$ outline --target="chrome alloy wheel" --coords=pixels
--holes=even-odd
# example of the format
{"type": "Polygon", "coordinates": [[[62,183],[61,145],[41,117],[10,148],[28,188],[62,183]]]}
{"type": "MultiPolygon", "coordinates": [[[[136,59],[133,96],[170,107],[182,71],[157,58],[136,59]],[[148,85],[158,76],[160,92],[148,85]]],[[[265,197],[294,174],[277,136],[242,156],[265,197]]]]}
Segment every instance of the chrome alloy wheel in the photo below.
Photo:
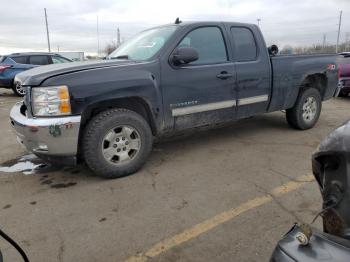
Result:
{"type": "Polygon", "coordinates": [[[311,122],[315,119],[317,112],[318,107],[316,99],[313,97],[307,97],[303,105],[303,111],[302,115],[305,122],[311,122]]]}
{"type": "Polygon", "coordinates": [[[16,82],[15,84],[15,88],[18,94],[22,95],[24,96],[26,92],[25,91],[25,90],[22,86],[20,82],[16,82]]]}
{"type": "Polygon", "coordinates": [[[102,141],[102,152],[105,159],[110,162],[114,164],[126,164],[135,158],[139,152],[141,147],[141,141],[140,136],[136,129],[130,126],[119,126],[114,128],[108,132],[105,136],[102,141]]]}

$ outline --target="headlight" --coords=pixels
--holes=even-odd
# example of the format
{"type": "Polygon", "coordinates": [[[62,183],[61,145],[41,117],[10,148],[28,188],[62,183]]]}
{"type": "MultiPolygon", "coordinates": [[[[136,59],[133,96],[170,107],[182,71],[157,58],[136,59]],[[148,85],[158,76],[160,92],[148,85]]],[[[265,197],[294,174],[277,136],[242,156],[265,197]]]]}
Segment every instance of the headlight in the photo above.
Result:
{"type": "Polygon", "coordinates": [[[50,116],[63,115],[67,115],[71,114],[70,98],[67,86],[53,86],[49,87],[38,87],[32,88],[32,104],[33,114],[36,116],[50,116]]]}

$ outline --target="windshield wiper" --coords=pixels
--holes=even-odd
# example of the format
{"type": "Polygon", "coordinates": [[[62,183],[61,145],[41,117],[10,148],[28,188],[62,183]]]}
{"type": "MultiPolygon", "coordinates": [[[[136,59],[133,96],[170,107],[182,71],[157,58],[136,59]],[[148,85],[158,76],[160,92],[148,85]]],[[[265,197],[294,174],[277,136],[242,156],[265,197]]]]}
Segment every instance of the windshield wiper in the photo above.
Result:
{"type": "Polygon", "coordinates": [[[118,56],[110,58],[113,59],[124,59],[128,60],[129,58],[129,56],[127,55],[120,55],[118,56]]]}

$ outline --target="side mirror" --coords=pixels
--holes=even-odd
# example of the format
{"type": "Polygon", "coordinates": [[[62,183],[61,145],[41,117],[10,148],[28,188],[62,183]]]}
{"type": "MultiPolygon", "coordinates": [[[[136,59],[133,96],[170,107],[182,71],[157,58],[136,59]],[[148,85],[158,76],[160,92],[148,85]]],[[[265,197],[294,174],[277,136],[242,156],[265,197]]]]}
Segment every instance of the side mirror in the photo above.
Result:
{"type": "Polygon", "coordinates": [[[178,47],[174,52],[172,57],[172,61],[174,65],[182,65],[187,64],[194,61],[198,60],[199,56],[197,51],[194,48],[190,47],[178,47]]]}
{"type": "Polygon", "coordinates": [[[277,46],[278,45],[270,45],[272,46],[268,47],[268,51],[270,55],[274,56],[278,54],[279,50],[277,46]]]}

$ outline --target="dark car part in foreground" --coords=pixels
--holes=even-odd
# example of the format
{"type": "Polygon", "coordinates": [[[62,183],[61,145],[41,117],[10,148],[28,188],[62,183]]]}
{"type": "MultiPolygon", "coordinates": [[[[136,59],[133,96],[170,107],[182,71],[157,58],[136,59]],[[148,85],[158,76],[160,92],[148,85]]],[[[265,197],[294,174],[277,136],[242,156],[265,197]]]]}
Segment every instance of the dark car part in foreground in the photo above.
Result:
{"type": "Polygon", "coordinates": [[[31,53],[15,53],[7,55],[0,57],[0,87],[7,88],[12,88],[12,89],[16,95],[21,96],[25,95],[25,89],[22,88],[19,82],[14,81],[15,76],[19,73],[35,67],[43,65],[63,63],[71,62],[73,61],[58,54],[50,53],[44,53],[35,52],[31,53]]]}
{"type": "Polygon", "coordinates": [[[320,214],[323,220],[323,233],[313,228],[311,237],[307,237],[304,230],[297,225],[292,228],[283,238],[278,244],[273,254],[271,261],[302,261],[309,262],[324,261],[350,261],[350,161],[350,120],[330,134],[320,145],[318,149],[314,154],[312,159],[313,173],[321,191],[323,202],[322,212],[320,214]],[[308,239],[305,243],[302,239],[308,239]]]}
{"type": "Polygon", "coordinates": [[[328,262],[346,262],[350,261],[350,242],[342,238],[322,232],[312,227],[312,236],[307,245],[303,245],[297,239],[299,234],[303,232],[299,225],[294,225],[290,231],[279,242],[274,252],[270,261],[273,262],[317,262],[321,261],[328,262]]]}
{"type": "MultiPolygon", "coordinates": [[[[20,246],[10,237],[4,232],[0,229],[0,236],[4,239],[16,249],[21,256],[24,262],[29,262],[29,260],[26,254],[20,246]]],[[[0,248],[0,262],[7,262],[3,260],[3,256],[0,248]]]]}
{"type": "Polygon", "coordinates": [[[133,173],[142,167],[151,151],[154,137],[159,137],[192,128],[218,124],[269,112],[285,110],[288,123],[295,128],[303,130],[311,128],[315,125],[321,113],[322,101],[332,98],[338,92],[337,55],[276,56],[278,50],[276,46],[267,48],[262,34],[257,25],[225,22],[200,22],[176,23],[147,30],[126,42],[108,57],[107,61],[75,63],[42,67],[21,73],[16,78],[28,91],[24,104],[18,104],[12,108],[10,119],[19,139],[28,149],[40,157],[50,160],[63,160],[66,165],[70,158],[75,163],[77,158],[84,159],[88,166],[98,175],[109,178],[119,177],[133,173]]]}

